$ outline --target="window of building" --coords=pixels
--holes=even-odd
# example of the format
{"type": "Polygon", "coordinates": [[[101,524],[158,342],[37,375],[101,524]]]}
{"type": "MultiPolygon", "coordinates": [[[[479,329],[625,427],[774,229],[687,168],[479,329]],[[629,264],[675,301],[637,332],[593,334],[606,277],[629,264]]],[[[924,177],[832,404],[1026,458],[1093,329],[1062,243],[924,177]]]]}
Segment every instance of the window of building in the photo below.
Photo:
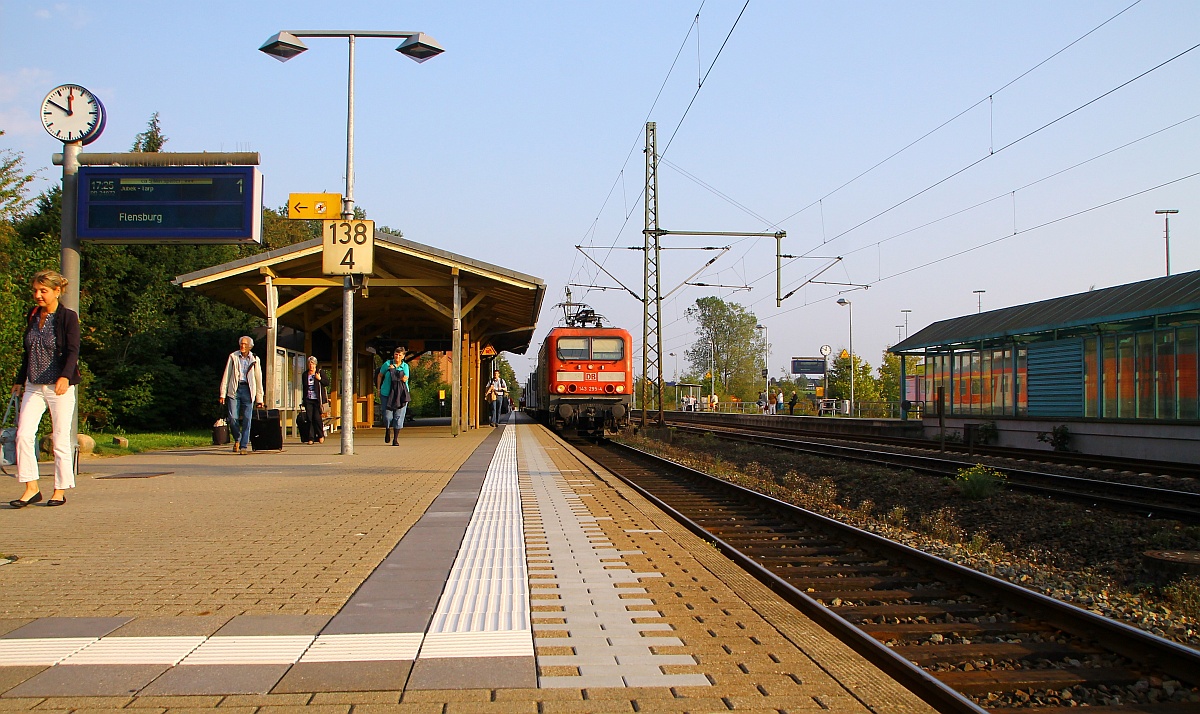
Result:
{"type": "Polygon", "coordinates": [[[1198,406],[1197,353],[1197,327],[1177,329],[1176,338],[1176,367],[1178,375],[1178,391],[1177,395],[1178,415],[1180,419],[1195,420],[1200,416],[1198,406]]]}
{"type": "Polygon", "coordinates": [[[1156,337],[1155,353],[1157,382],[1157,419],[1177,419],[1176,402],[1176,396],[1177,376],[1175,366],[1175,331],[1172,329],[1158,330],[1156,337]]]}
{"type": "Polygon", "coordinates": [[[1134,418],[1136,414],[1136,363],[1135,340],[1133,335],[1122,335],[1117,338],[1117,369],[1118,397],[1117,418],[1134,418]]]}
{"type": "Polygon", "coordinates": [[[1102,338],[1102,375],[1103,387],[1102,416],[1108,418],[1115,418],[1117,414],[1118,399],[1117,370],[1117,360],[1116,336],[1109,335],[1102,338]]]}
{"type": "Polygon", "coordinates": [[[1084,339],[1083,344],[1084,390],[1084,417],[1099,417],[1099,402],[1098,339],[1093,337],[1084,339]]]}
{"type": "Polygon", "coordinates": [[[1154,332],[1141,332],[1136,335],[1137,383],[1137,417],[1142,419],[1155,418],[1156,414],[1155,403],[1156,399],[1154,345],[1154,332]]]}

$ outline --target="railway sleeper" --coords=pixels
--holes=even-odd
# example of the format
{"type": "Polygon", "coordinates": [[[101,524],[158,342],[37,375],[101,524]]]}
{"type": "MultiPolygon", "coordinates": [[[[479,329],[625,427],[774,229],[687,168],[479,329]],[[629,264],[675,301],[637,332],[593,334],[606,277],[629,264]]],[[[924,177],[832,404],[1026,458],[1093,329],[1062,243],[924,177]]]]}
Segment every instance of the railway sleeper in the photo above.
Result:
{"type": "Polygon", "coordinates": [[[1105,685],[1109,686],[1133,684],[1142,678],[1142,674],[1123,668],[1101,668],[1080,667],[1061,669],[1042,669],[951,671],[933,673],[939,680],[958,691],[970,695],[985,695],[991,692],[1033,689],[1062,689],[1081,685],[1088,686],[1105,685]]]}
{"type": "Polygon", "coordinates": [[[1034,666],[1037,662],[1024,662],[1038,659],[1061,660],[1065,658],[1081,659],[1090,654],[1101,654],[1106,651],[1093,647],[1083,647],[1053,643],[1023,643],[944,644],[919,644],[892,646],[893,651],[920,666],[925,667],[939,663],[950,664],[982,660],[1013,660],[1022,662],[1026,667],[1034,666]]]}

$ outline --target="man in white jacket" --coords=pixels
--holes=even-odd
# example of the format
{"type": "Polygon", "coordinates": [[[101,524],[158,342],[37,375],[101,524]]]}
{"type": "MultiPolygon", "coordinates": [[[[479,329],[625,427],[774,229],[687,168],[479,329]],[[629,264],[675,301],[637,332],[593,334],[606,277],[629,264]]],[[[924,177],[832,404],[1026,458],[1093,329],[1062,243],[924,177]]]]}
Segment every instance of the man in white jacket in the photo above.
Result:
{"type": "Polygon", "coordinates": [[[220,403],[228,405],[228,424],[234,453],[245,453],[249,446],[251,422],[254,408],[263,406],[264,397],[262,373],[259,358],[251,352],[253,341],[249,336],[242,336],[239,340],[239,350],[232,352],[227,361],[221,383],[220,394],[220,403]]]}

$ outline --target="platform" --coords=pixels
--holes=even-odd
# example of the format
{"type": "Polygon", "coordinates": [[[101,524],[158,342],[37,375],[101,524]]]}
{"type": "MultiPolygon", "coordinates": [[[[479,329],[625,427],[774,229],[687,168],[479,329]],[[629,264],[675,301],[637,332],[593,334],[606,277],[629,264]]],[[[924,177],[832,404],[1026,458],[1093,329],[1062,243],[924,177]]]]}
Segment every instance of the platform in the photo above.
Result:
{"type": "Polygon", "coordinates": [[[343,458],[331,443],[242,456],[211,448],[89,460],[65,508],[0,509],[0,553],[20,558],[0,568],[0,709],[173,711],[206,709],[272,712],[295,706],[319,707],[322,714],[377,711],[623,711],[804,710],[926,712],[929,708],[790,607],[747,574],[541,426],[516,422],[451,437],[447,427],[405,428],[398,448],[385,445],[379,432],[358,431],[355,457],[343,458]]]}

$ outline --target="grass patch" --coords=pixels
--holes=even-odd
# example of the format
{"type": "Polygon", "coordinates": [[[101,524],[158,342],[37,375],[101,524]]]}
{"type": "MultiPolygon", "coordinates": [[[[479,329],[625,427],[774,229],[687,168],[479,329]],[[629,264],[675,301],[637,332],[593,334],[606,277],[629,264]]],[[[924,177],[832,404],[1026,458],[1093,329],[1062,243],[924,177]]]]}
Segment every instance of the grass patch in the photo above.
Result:
{"type": "Polygon", "coordinates": [[[158,432],[136,433],[98,433],[94,432],[89,434],[96,442],[95,455],[108,457],[129,455],[142,452],[212,445],[212,430],[191,430],[166,433],[158,432]],[[129,442],[129,447],[120,447],[113,443],[113,436],[125,437],[129,442]]]}

